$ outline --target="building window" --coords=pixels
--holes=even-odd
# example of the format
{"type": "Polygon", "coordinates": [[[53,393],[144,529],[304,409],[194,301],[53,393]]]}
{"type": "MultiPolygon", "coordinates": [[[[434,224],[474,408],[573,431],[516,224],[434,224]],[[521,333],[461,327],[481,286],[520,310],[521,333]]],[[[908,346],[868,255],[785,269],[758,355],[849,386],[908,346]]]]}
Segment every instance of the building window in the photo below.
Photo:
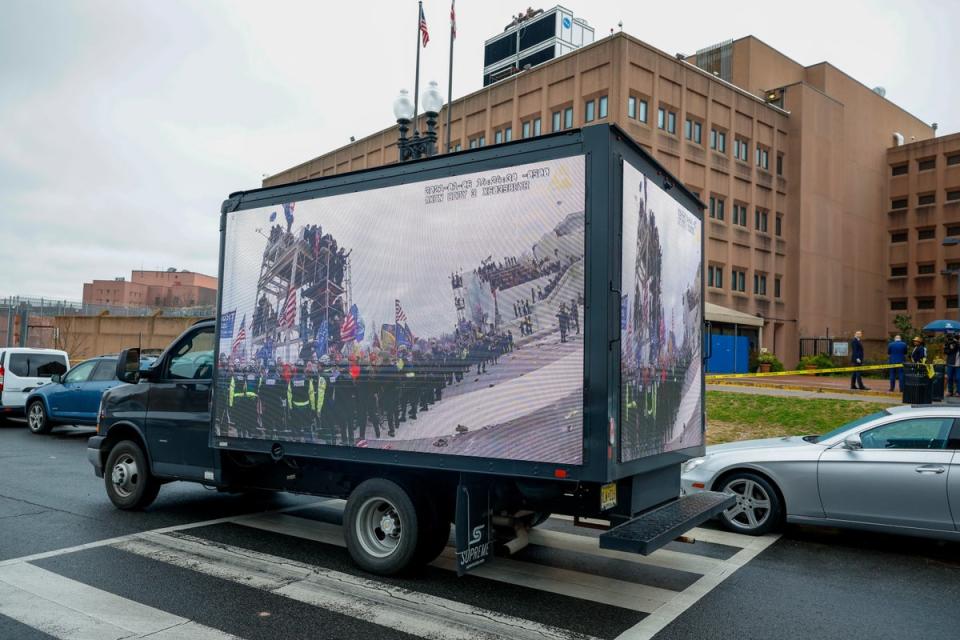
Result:
{"type": "Polygon", "coordinates": [[[918,161],[918,171],[923,171],[932,170],[936,168],[936,160],[935,156],[930,158],[920,159],[918,161]]]}
{"type": "Polygon", "coordinates": [[[485,145],[485,135],[481,135],[479,138],[479,147],[484,147],[485,145]]]}
{"type": "Polygon", "coordinates": [[[754,273],[754,294],[759,295],[766,296],[766,275],[754,273]]]}
{"type": "Polygon", "coordinates": [[[657,125],[659,129],[664,129],[666,122],[666,112],[664,107],[658,108],[657,121],[657,125]]]}
{"type": "Polygon", "coordinates": [[[658,118],[657,127],[672,134],[676,134],[676,113],[662,106],[658,108],[658,118]]]}
{"type": "Polygon", "coordinates": [[[777,212],[775,220],[775,236],[782,236],[782,228],[783,214],[777,212]]]}
{"type": "Polygon", "coordinates": [[[685,121],[685,125],[684,134],[686,139],[696,143],[697,144],[701,144],[702,140],[702,124],[695,120],[688,118],[685,121]]]}
{"type": "Polygon", "coordinates": [[[499,144],[503,142],[503,133],[501,130],[497,130],[496,132],[495,130],[495,144],[499,144]]]}
{"type": "Polygon", "coordinates": [[[746,272],[743,270],[732,269],[731,274],[731,289],[734,291],[745,292],[746,272]]]}
{"type": "Polygon", "coordinates": [[[541,119],[542,118],[538,117],[533,120],[533,136],[541,136],[541,119]]]}
{"type": "Polygon", "coordinates": [[[715,129],[711,129],[710,136],[710,148],[721,153],[725,153],[726,147],[726,133],[715,129]]]}
{"type": "Polygon", "coordinates": [[[724,220],[725,199],[719,196],[711,195],[709,199],[709,217],[720,221],[724,220]]]}
{"type": "Polygon", "coordinates": [[[598,117],[601,119],[608,117],[608,96],[601,96],[598,101],[598,110],[599,112],[598,117]]]}
{"type": "Polygon", "coordinates": [[[947,296],[945,299],[946,309],[956,309],[958,306],[958,300],[957,296],[947,296]]]}
{"type": "Polygon", "coordinates": [[[781,298],[781,277],[775,277],[774,282],[774,298],[781,298]]]}
{"type": "Polygon", "coordinates": [[[781,176],[783,175],[783,165],[784,155],[778,152],[776,160],[776,175],[781,176]]]}
{"type": "Polygon", "coordinates": [[[891,199],[891,209],[894,210],[900,209],[904,209],[908,207],[908,199],[906,198],[891,199]]]}
{"type": "Polygon", "coordinates": [[[890,310],[895,311],[907,310],[907,299],[892,299],[890,302],[890,310]]]}
{"type": "Polygon", "coordinates": [[[903,243],[908,241],[908,231],[897,231],[895,232],[891,232],[891,243],[903,243]]]}
{"type": "Polygon", "coordinates": [[[755,208],[755,230],[766,233],[768,230],[768,212],[759,208],[755,208]]]}
{"type": "Polygon", "coordinates": [[[756,149],[756,165],[765,170],[769,170],[769,150],[763,146],[758,143],[756,149]]]}
{"type": "Polygon", "coordinates": [[[946,201],[953,201],[960,200],[960,190],[946,191],[946,201]]]}
{"type": "Polygon", "coordinates": [[[946,161],[946,165],[949,166],[960,164],[960,154],[956,154],[954,155],[947,156],[946,161]]]}
{"type": "Polygon", "coordinates": [[[471,138],[469,141],[469,148],[471,149],[475,149],[479,147],[479,138],[471,138]]]}
{"type": "Polygon", "coordinates": [[[710,265],[708,268],[708,286],[715,288],[723,288],[723,267],[718,265],[710,265]]]}
{"type": "Polygon", "coordinates": [[[935,239],[936,237],[935,227],[928,227],[924,228],[918,229],[918,240],[926,240],[935,239]]]}
{"type": "Polygon", "coordinates": [[[907,162],[902,164],[892,166],[891,171],[892,176],[904,175],[908,173],[908,166],[907,162]]]}
{"type": "Polygon", "coordinates": [[[904,277],[908,275],[908,270],[906,265],[899,265],[897,266],[891,266],[890,277],[904,277]]]}
{"type": "Polygon", "coordinates": [[[508,142],[512,141],[512,127],[507,127],[504,131],[504,138],[505,142],[508,142]]]}
{"type": "Polygon", "coordinates": [[[584,118],[585,122],[592,122],[595,118],[595,104],[593,100],[585,101],[585,109],[584,118]]]}
{"type": "Polygon", "coordinates": [[[746,162],[748,161],[749,145],[749,141],[735,136],[734,145],[734,157],[739,160],[746,162]]]}
{"type": "Polygon", "coordinates": [[[564,111],[564,128],[568,129],[573,127],[573,120],[574,112],[573,107],[567,107],[564,111]]]}
{"type": "MultiPolygon", "coordinates": [[[[648,123],[648,103],[645,99],[640,99],[639,101],[638,120],[644,123],[648,123]]],[[[960,156],[957,157],[960,158],[960,156]]]]}
{"type": "Polygon", "coordinates": [[[631,119],[636,119],[637,115],[637,98],[634,96],[629,96],[628,101],[627,116],[631,119]]]}
{"type": "Polygon", "coordinates": [[[526,121],[522,123],[522,138],[525,139],[529,138],[531,134],[531,121],[526,121]]]}
{"type": "Polygon", "coordinates": [[[561,125],[562,119],[561,121],[562,114],[559,110],[552,113],[552,131],[557,132],[561,130],[561,125]]]}
{"type": "Polygon", "coordinates": [[[928,194],[923,194],[918,196],[918,205],[920,206],[931,205],[935,204],[936,197],[934,193],[930,193],[928,194]]]}
{"type": "Polygon", "coordinates": [[[733,223],[745,227],[747,226],[747,206],[742,204],[734,203],[733,208],[733,223]]]}
{"type": "Polygon", "coordinates": [[[935,273],[935,263],[924,263],[922,264],[918,264],[917,271],[918,275],[931,275],[935,273]]]}
{"type": "Polygon", "coordinates": [[[935,298],[925,297],[923,298],[917,298],[917,310],[930,310],[935,309],[935,298]]]}

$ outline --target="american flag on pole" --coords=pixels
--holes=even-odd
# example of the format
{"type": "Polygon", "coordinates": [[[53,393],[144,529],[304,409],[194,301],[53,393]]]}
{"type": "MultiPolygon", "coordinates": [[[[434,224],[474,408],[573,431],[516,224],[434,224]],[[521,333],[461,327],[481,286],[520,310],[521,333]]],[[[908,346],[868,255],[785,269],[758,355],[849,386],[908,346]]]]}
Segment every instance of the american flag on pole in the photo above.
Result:
{"type": "Polygon", "coordinates": [[[429,36],[423,8],[421,3],[419,10],[419,27],[421,35],[422,42],[422,46],[425,48],[429,40],[429,36]]]}
{"type": "Polygon", "coordinates": [[[395,323],[399,325],[399,324],[407,322],[407,318],[400,304],[399,299],[395,299],[395,323]]]}
{"type": "Polygon", "coordinates": [[[244,316],[239,329],[232,344],[232,353],[235,358],[238,352],[242,352],[246,338],[245,323],[245,314],[244,316]]]}
{"type": "Polygon", "coordinates": [[[296,289],[291,286],[278,324],[281,327],[293,327],[295,324],[297,309],[297,300],[296,289]]]}
{"type": "Polygon", "coordinates": [[[455,0],[451,0],[451,9],[450,13],[451,27],[451,37],[454,38],[456,37],[456,27],[455,4],[455,0]]]}

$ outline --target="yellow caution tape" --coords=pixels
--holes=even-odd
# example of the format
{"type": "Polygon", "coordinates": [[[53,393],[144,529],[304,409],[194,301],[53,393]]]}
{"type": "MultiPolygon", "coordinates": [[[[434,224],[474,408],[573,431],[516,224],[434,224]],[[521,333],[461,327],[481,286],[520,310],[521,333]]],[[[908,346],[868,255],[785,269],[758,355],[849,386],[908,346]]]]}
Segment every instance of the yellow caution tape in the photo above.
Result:
{"type": "MultiPolygon", "coordinates": [[[[743,378],[772,377],[794,375],[816,375],[826,373],[880,370],[884,369],[901,368],[903,364],[885,364],[883,365],[873,365],[835,368],[785,371],[779,372],[756,373],[734,374],[718,374],[705,376],[706,382],[712,382],[717,380],[743,378]]],[[[933,365],[926,365],[929,377],[933,377],[933,365]]]]}

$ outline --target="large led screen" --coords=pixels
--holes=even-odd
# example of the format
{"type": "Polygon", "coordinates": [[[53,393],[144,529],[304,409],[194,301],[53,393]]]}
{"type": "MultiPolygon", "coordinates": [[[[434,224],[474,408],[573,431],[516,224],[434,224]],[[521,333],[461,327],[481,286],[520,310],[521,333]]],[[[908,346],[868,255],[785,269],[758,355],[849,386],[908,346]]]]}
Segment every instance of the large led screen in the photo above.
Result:
{"type": "Polygon", "coordinates": [[[703,444],[701,334],[702,222],[655,183],[626,162],[623,177],[623,219],[621,333],[621,425],[620,460],[624,462],[655,454],[703,444]]]}
{"type": "Polygon", "coordinates": [[[585,161],[582,156],[228,213],[226,230],[215,423],[215,434],[221,436],[573,464],[582,458],[585,161]]]}

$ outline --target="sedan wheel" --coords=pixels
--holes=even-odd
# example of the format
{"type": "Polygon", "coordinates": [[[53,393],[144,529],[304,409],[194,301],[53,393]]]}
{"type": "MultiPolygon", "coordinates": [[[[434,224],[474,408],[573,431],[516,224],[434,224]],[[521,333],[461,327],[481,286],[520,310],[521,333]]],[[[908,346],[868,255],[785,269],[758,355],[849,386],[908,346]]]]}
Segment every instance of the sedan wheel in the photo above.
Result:
{"type": "Polygon", "coordinates": [[[37,434],[45,434],[49,432],[51,427],[42,401],[36,400],[30,404],[27,413],[27,418],[28,426],[31,432],[37,434]]]}
{"type": "Polygon", "coordinates": [[[782,516],[782,506],[778,495],[769,482],[760,476],[752,473],[738,473],[727,478],[723,483],[721,491],[736,498],[736,503],[721,515],[721,522],[732,531],[754,535],[763,535],[779,524],[782,516]]]}

